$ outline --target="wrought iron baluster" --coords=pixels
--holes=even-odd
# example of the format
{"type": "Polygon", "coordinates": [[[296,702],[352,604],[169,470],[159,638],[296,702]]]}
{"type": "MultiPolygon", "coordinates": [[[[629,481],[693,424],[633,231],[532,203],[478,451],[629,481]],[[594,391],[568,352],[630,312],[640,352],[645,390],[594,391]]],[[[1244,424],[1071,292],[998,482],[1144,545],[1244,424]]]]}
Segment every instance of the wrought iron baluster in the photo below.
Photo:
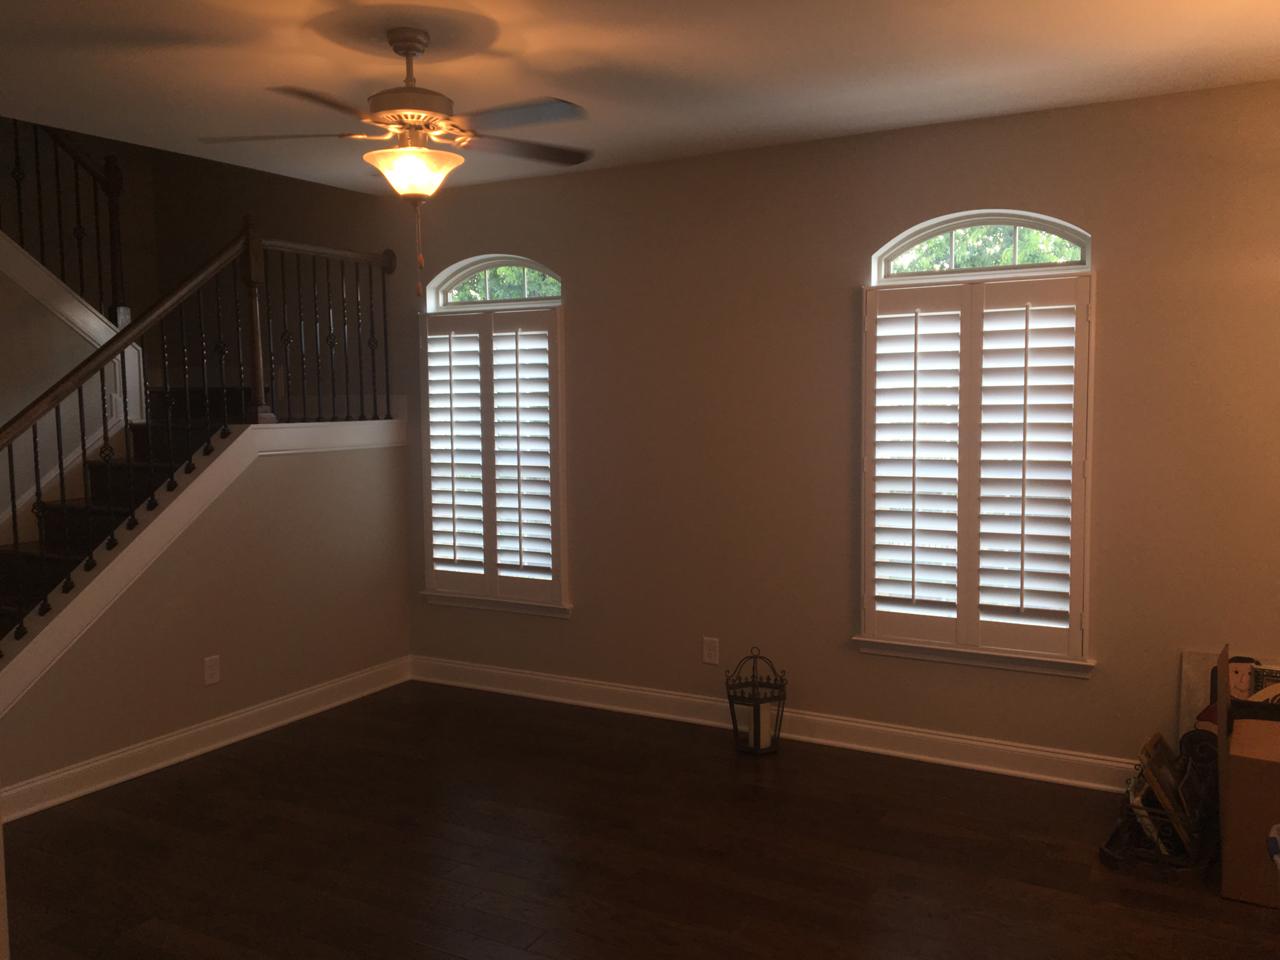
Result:
{"type": "MultiPolygon", "coordinates": [[[[67,507],[66,482],[63,458],[63,430],[60,404],[54,406],[55,440],[59,502],[59,509],[61,516],[62,538],[62,548],[65,553],[72,553],[72,543],[69,512],[67,507]]],[[[75,588],[69,569],[64,576],[61,589],[64,594],[75,588]]],[[[85,516],[91,519],[91,513],[85,516]]]]}
{"type": "Polygon", "coordinates": [[[223,315],[222,279],[224,275],[231,276],[224,271],[213,279],[215,302],[215,319],[218,339],[215,348],[218,364],[219,387],[222,397],[222,422],[219,434],[224,439],[230,435],[229,420],[229,390],[227,386],[225,362],[229,349],[226,339],[223,315]]]}
{"type": "Polygon", "coordinates": [[[352,263],[355,276],[356,348],[356,361],[359,397],[359,419],[365,419],[365,411],[363,353],[363,297],[360,264],[358,260],[352,263]]]}
{"type": "Polygon", "coordinates": [[[168,317],[158,323],[161,344],[162,398],[163,413],[165,424],[166,441],[164,462],[169,468],[169,478],[166,484],[166,489],[171,492],[177,488],[176,471],[177,460],[174,455],[174,413],[176,409],[176,399],[173,394],[169,370],[169,350],[167,330],[168,317]]]}
{"type": "Polygon", "coordinates": [[[126,522],[126,529],[133,530],[138,524],[136,513],[136,487],[132,430],[129,412],[129,392],[128,347],[119,354],[117,359],[121,390],[122,416],[122,441],[125,455],[128,516],[126,522]]]}
{"type": "MultiPolygon", "coordinates": [[[[247,393],[244,338],[243,333],[243,316],[241,308],[241,293],[242,279],[239,257],[232,262],[232,271],[233,303],[235,323],[239,388],[239,403],[243,405],[242,414],[247,415],[252,402],[247,393]]],[[[271,400],[274,409],[274,396],[271,400]]]]}
{"type": "Polygon", "coordinates": [[[159,485],[155,483],[155,466],[158,464],[154,420],[146,346],[146,336],[137,342],[139,354],[139,361],[141,381],[141,407],[146,429],[146,457],[143,462],[146,473],[146,486],[148,494],[145,504],[148,511],[155,510],[158,506],[156,491],[159,485]]]}
{"type": "Polygon", "coordinates": [[[351,413],[350,376],[349,361],[348,326],[348,303],[349,299],[346,276],[346,260],[338,260],[340,275],[340,288],[342,303],[342,326],[341,341],[343,349],[344,369],[345,419],[352,420],[351,413]]]}
{"type": "Polygon", "coordinates": [[[322,362],[321,339],[321,325],[319,308],[318,267],[317,258],[313,254],[311,262],[312,297],[314,331],[313,342],[315,384],[317,393],[316,402],[316,420],[323,420],[322,405],[322,362]]]}
{"type": "Polygon", "coordinates": [[[31,129],[32,141],[32,160],[35,179],[36,203],[36,221],[38,241],[39,260],[43,265],[45,261],[46,247],[43,189],[43,181],[41,169],[38,128],[32,125],[31,129]]]}
{"type": "Polygon", "coordinates": [[[55,141],[52,151],[55,191],[55,205],[59,262],[59,278],[66,282],[65,237],[62,183],[60,157],[60,151],[55,141]]]}
{"type": "MultiPolygon", "coordinates": [[[[43,497],[43,479],[40,466],[39,435],[39,421],[32,424],[33,469],[34,485],[34,511],[36,518],[37,550],[41,572],[46,568],[47,548],[45,533],[46,512],[43,497]]],[[[37,612],[43,617],[51,610],[47,594],[42,593],[37,612]]]]}
{"type": "Polygon", "coordinates": [[[390,419],[392,415],[391,406],[391,386],[389,352],[387,288],[387,275],[389,271],[388,260],[394,265],[394,254],[389,250],[384,253],[384,262],[381,268],[381,299],[383,330],[382,340],[384,369],[385,411],[386,418],[390,419]]]}
{"type": "Polygon", "coordinates": [[[190,356],[186,325],[187,301],[183,301],[176,310],[181,356],[182,389],[186,416],[183,428],[183,450],[186,460],[183,470],[188,474],[194,471],[194,449],[191,441],[193,422],[191,402],[191,383],[190,356]]]}
{"type": "Polygon", "coordinates": [[[282,331],[281,342],[284,353],[284,358],[286,421],[292,421],[292,373],[290,349],[293,342],[293,336],[288,326],[287,287],[287,275],[285,254],[282,250],[279,255],[280,282],[281,294],[281,321],[282,331]]]}
{"type": "MultiPolygon", "coordinates": [[[[9,499],[12,547],[16,555],[21,536],[17,500],[15,457],[12,441],[6,446],[8,466],[9,499]]],[[[15,568],[19,571],[15,576],[15,598],[17,603],[18,618],[13,635],[15,639],[21,639],[26,636],[25,614],[27,609],[26,584],[22,577],[20,565],[15,568]]],[[[21,563],[16,556],[14,562],[21,563]]]]}
{"type": "Polygon", "coordinates": [[[73,233],[76,244],[76,251],[78,263],[79,284],[77,292],[84,296],[86,289],[84,246],[85,231],[83,222],[80,184],[81,174],[79,167],[73,165],[75,225],[73,233]]]}
{"type": "MultiPolygon", "coordinates": [[[[87,440],[87,426],[85,420],[85,409],[82,383],[76,387],[77,401],[77,412],[79,423],[82,482],[84,490],[84,497],[86,504],[92,506],[90,465],[87,440]]],[[[97,546],[91,546],[89,553],[83,564],[83,569],[87,572],[92,570],[96,566],[95,551],[97,546]]]]}
{"type": "Polygon", "coordinates": [[[307,418],[307,373],[306,330],[304,316],[303,289],[302,278],[303,271],[301,254],[295,254],[294,258],[296,290],[296,305],[299,352],[299,366],[301,390],[301,418],[304,422],[307,418]]]}
{"type": "Polygon", "coordinates": [[[370,351],[371,392],[373,411],[373,419],[379,419],[379,405],[377,375],[377,353],[378,341],[376,333],[375,310],[375,292],[373,278],[373,266],[370,262],[366,267],[369,295],[368,299],[369,321],[369,335],[368,344],[370,351]]]}
{"type": "Polygon", "coordinates": [[[26,240],[25,227],[23,184],[26,175],[22,160],[20,129],[19,123],[15,118],[12,122],[13,140],[13,163],[10,173],[15,185],[16,200],[17,236],[19,245],[25,247],[26,240]]]}
{"type": "Polygon", "coordinates": [[[108,311],[106,300],[106,293],[104,271],[104,266],[106,259],[103,249],[102,218],[101,211],[101,189],[97,179],[93,177],[93,207],[94,217],[95,251],[97,255],[96,274],[99,311],[105,316],[108,311]]]}
{"type": "Polygon", "coordinates": [[[194,295],[196,317],[198,327],[203,399],[203,440],[202,453],[207,456],[213,453],[212,436],[214,432],[211,396],[209,387],[208,344],[204,313],[205,287],[201,287],[194,295]]]}
{"type": "MultiPolygon", "coordinates": [[[[102,472],[105,479],[105,498],[109,508],[113,508],[116,502],[113,492],[115,451],[111,445],[111,427],[106,378],[107,364],[98,371],[102,421],[102,443],[98,454],[104,465],[102,472]]],[[[118,544],[113,527],[106,539],[105,547],[108,551],[113,550],[118,544]]]]}
{"type": "Polygon", "coordinates": [[[273,330],[272,291],[270,276],[270,258],[264,249],[262,253],[262,305],[265,316],[267,332],[265,340],[267,351],[267,359],[269,368],[270,404],[273,413],[278,414],[276,379],[275,343],[273,330]]]}
{"type": "Polygon", "coordinates": [[[331,404],[330,421],[337,420],[336,402],[337,398],[336,354],[337,338],[333,302],[333,291],[331,271],[331,258],[325,257],[326,275],[326,299],[328,319],[328,331],[326,339],[329,353],[329,372],[331,392],[331,404]]]}

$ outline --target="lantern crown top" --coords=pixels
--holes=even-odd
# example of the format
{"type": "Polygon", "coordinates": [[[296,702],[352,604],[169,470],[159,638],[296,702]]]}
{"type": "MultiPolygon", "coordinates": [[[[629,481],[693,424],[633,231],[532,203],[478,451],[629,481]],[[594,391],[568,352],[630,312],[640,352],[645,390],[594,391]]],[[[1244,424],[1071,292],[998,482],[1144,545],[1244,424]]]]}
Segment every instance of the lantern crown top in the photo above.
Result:
{"type": "Polygon", "coordinates": [[[726,683],[730,688],[739,687],[785,687],[787,680],[785,671],[778,671],[771,659],[761,654],[760,649],[753,646],[748,654],[739,661],[733,671],[726,671],[726,683]]]}

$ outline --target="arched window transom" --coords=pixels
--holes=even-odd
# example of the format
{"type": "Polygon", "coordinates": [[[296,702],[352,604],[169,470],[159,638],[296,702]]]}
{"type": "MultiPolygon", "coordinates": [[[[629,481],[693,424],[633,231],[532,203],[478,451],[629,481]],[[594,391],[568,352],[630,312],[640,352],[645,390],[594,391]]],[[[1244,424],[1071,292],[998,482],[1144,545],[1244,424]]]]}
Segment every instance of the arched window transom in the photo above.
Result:
{"type": "Polygon", "coordinates": [[[432,312],[451,309],[471,310],[486,307],[500,307],[504,305],[544,304],[559,301],[562,291],[561,278],[543,266],[525,258],[486,256],[465,261],[432,282],[428,307],[432,312]]]}
{"type": "Polygon", "coordinates": [[[1013,272],[1040,275],[1089,269],[1089,234],[1065,222],[1041,215],[1016,211],[988,210],[956,214],[923,223],[894,239],[873,257],[873,284],[938,280],[957,275],[999,275],[1013,272]]]}

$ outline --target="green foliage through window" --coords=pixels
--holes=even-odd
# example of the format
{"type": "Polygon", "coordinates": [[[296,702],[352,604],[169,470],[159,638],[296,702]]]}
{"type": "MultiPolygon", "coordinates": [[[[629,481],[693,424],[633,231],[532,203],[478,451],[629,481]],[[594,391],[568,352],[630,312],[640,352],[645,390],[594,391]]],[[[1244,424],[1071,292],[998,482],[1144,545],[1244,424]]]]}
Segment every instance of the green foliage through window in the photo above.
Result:
{"type": "Polygon", "coordinates": [[[893,259],[888,267],[891,275],[921,274],[957,270],[975,270],[1030,265],[1067,265],[1083,263],[1083,251],[1079,245],[1061,236],[1036,228],[1006,224],[977,224],[938,233],[919,242],[893,259]]]}
{"type": "Polygon", "coordinates": [[[466,276],[447,292],[446,302],[451,304],[458,303],[554,299],[561,297],[561,282],[557,277],[534,268],[516,264],[508,264],[482,268],[466,276]]]}

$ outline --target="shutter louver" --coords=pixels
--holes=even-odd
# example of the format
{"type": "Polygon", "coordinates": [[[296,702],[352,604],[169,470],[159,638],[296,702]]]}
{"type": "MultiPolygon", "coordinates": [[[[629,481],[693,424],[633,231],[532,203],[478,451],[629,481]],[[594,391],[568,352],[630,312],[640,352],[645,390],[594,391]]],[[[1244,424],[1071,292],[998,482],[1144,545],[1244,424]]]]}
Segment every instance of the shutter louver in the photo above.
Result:
{"type": "Polygon", "coordinates": [[[474,333],[448,333],[427,336],[427,374],[432,562],[436,571],[477,574],[485,573],[484,464],[482,429],[483,423],[481,337],[474,333]]]}
{"type": "Polygon", "coordinates": [[[1046,627],[1069,627],[1071,605],[1071,585],[1076,306],[1029,306],[984,310],[982,324],[979,557],[979,615],[982,620],[1046,627]]]}
{"type": "Polygon", "coordinates": [[[554,578],[552,494],[551,379],[550,335],[546,329],[516,329],[493,333],[493,427],[497,572],[499,576],[548,581],[554,578]]]}
{"type": "Polygon", "coordinates": [[[874,591],[877,611],[953,618],[957,616],[960,372],[961,350],[961,316],[960,311],[916,312],[877,315],[875,327],[874,524],[874,591]]]}

